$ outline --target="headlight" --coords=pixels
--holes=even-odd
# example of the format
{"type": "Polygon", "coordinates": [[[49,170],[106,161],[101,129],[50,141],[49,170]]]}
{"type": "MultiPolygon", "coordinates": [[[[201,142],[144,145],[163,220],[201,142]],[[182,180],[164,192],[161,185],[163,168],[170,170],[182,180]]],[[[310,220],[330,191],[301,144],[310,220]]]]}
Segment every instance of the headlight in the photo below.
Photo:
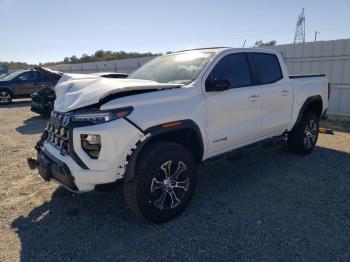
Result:
{"type": "Polygon", "coordinates": [[[131,113],[133,109],[132,107],[127,107],[123,108],[110,110],[103,110],[93,109],[89,110],[89,109],[75,112],[72,117],[72,120],[77,122],[81,121],[86,122],[90,122],[93,124],[99,124],[104,123],[121,118],[125,117],[131,113]]]}
{"type": "Polygon", "coordinates": [[[90,134],[82,134],[81,137],[81,143],[82,147],[84,150],[91,158],[96,159],[98,158],[101,148],[101,140],[100,135],[90,134]]]}

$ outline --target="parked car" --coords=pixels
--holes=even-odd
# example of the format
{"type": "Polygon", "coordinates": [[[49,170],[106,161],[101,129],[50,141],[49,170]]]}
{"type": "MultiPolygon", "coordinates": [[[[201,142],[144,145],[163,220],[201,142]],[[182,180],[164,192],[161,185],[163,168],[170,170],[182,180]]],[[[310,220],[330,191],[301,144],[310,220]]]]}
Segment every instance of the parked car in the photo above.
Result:
{"type": "MultiPolygon", "coordinates": [[[[49,115],[51,112],[53,108],[55,98],[56,98],[54,90],[54,85],[53,85],[41,89],[31,95],[31,111],[43,115],[49,115]]],[[[56,71],[46,68],[41,67],[37,67],[36,69],[44,74],[49,75],[54,79],[56,80],[56,84],[63,74],[62,72],[56,71]]]]}
{"type": "Polygon", "coordinates": [[[198,165],[222,158],[231,157],[240,152],[279,139],[286,139],[290,150],[295,153],[305,155],[314,149],[318,136],[319,119],[327,111],[329,91],[327,78],[323,75],[301,76],[289,76],[281,55],[276,50],[254,49],[211,48],[178,52],[155,58],[122,81],[113,79],[96,81],[64,75],[56,87],[57,99],[47,128],[37,146],[38,160],[28,159],[28,164],[33,168],[38,167],[41,177],[48,181],[55,181],[73,192],[87,192],[120,181],[124,183],[125,199],[130,209],[137,215],[151,222],[160,223],[174,218],[181,214],[188,205],[196,188],[198,165]]]}
{"type": "MultiPolygon", "coordinates": [[[[31,107],[31,111],[43,115],[49,115],[51,112],[53,108],[56,97],[54,89],[54,85],[50,87],[44,88],[35,93],[31,95],[32,100],[31,107]]],[[[124,78],[128,77],[128,74],[123,73],[107,72],[102,72],[100,73],[94,73],[91,75],[107,78],[124,78]]],[[[60,74],[59,78],[63,74],[60,72],[55,72],[60,74]]]]}
{"type": "Polygon", "coordinates": [[[9,104],[12,102],[12,99],[17,98],[28,97],[35,92],[44,88],[53,87],[57,83],[58,79],[49,74],[47,74],[38,67],[34,69],[23,70],[19,70],[0,79],[0,105],[9,104]]]}

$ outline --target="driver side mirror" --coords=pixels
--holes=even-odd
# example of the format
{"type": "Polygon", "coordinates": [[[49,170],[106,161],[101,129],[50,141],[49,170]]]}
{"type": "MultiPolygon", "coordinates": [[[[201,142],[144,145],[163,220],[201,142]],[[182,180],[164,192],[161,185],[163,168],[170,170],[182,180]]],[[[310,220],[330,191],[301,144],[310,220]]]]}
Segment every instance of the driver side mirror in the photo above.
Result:
{"type": "Polygon", "coordinates": [[[207,92],[215,92],[224,91],[229,89],[231,85],[231,81],[227,78],[219,79],[214,79],[213,77],[209,77],[206,82],[205,84],[205,88],[207,92]]]}

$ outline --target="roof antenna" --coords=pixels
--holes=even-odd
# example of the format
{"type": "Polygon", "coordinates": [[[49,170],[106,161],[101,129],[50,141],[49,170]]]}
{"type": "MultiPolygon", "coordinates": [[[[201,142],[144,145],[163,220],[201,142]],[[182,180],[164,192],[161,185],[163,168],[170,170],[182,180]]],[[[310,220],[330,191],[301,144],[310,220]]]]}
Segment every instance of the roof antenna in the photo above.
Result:
{"type": "Polygon", "coordinates": [[[247,40],[245,38],[243,45],[244,48],[247,40]]]}

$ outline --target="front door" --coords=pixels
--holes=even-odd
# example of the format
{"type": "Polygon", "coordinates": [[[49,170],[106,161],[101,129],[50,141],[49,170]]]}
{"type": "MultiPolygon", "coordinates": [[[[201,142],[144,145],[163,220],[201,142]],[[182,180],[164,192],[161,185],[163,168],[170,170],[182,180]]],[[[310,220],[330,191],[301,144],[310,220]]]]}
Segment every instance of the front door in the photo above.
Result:
{"type": "Polygon", "coordinates": [[[14,79],[15,83],[14,82],[15,88],[15,92],[17,96],[25,96],[29,95],[33,93],[37,90],[38,83],[37,82],[37,72],[33,71],[27,71],[29,72],[25,72],[17,77],[18,78],[14,79]]]}
{"type": "Polygon", "coordinates": [[[209,156],[214,156],[230,149],[234,149],[256,141],[260,138],[261,124],[261,86],[254,86],[250,67],[245,53],[235,53],[224,56],[215,66],[205,81],[221,80],[222,79],[229,80],[230,84],[230,89],[223,91],[212,92],[205,91],[208,113],[208,121],[207,128],[209,148],[209,156]]]}

